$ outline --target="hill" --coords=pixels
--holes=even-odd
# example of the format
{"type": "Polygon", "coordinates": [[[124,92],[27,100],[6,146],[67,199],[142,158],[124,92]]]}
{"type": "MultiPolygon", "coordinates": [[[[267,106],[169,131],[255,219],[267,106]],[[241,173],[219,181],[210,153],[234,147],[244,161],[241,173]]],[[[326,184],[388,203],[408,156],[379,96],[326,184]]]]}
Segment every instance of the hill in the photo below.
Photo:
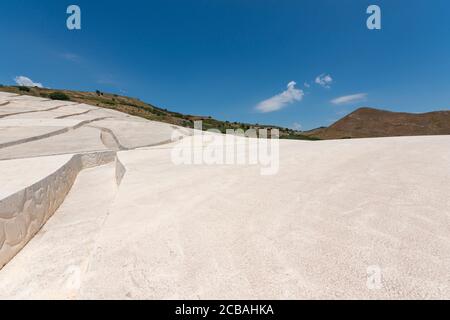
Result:
{"type": "Polygon", "coordinates": [[[450,111],[440,111],[418,114],[399,112],[394,112],[369,108],[360,108],[336,122],[328,127],[323,127],[302,133],[310,137],[315,137],[321,139],[334,139],[357,138],[407,136],[430,135],[446,135],[450,134],[450,111]]]}
{"type": "Polygon", "coordinates": [[[261,129],[266,128],[268,129],[273,128],[279,129],[280,133],[280,138],[287,139],[312,140],[317,140],[317,138],[306,136],[299,131],[277,126],[225,121],[215,119],[209,116],[189,115],[175,112],[146,103],[138,99],[114,94],[105,93],[100,91],[90,92],[86,92],[70,90],[59,90],[34,87],[10,86],[0,86],[0,91],[59,100],[68,100],[115,110],[150,120],[158,121],[190,128],[194,127],[194,121],[202,120],[204,130],[211,129],[217,129],[224,133],[228,129],[240,129],[247,130],[251,128],[261,129]]]}
{"type": "Polygon", "coordinates": [[[309,140],[363,138],[378,137],[433,135],[443,135],[450,134],[450,111],[439,111],[419,114],[400,112],[394,112],[365,107],[356,110],[328,127],[322,127],[308,131],[300,131],[273,125],[256,124],[237,122],[223,121],[206,116],[183,114],[149,104],[138,99],[115,94],[105,93],[100,91],[90,92],[41,88],[33,88],[17,86],[0,86],[0,91],[47,98],[58,100],[68,100],[115,110],[147,119],[192,128],[195,121],[202,120],[204,130],[214,128],[224,132],[228,129],[241,129],[246,130],[252,128],[275,128],[280,130],[280,138],[287,139],[309,140]]]}

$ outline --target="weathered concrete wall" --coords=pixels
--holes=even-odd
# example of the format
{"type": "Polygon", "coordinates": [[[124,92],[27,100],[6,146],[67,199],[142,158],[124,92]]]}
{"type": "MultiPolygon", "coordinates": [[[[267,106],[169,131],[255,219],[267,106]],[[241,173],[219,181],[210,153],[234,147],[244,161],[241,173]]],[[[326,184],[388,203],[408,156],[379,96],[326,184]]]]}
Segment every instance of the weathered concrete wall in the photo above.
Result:
{"type": "Polygon", "coordinates": [[[116,182],[118,186],[120,185],[124,176],[126,172],[126,168],[125,167],[120,160],[119,155],[116,155],[116,182]]]}
{"type": "Polygon", "coordinates": [[[83,169],[105,164],[114,161],[116,157],[115,152],[108,151],[83,154],[78,154],[71,157],[69,161],[52,174],[16,193],[3,199],[0,199],[0,269],[22,249],[26,244],[40,229],[53,214],[63,202],[67,194],[70,190],[79,172],[83,169]]]}
{"type": "Polygon", "coordinates": [[[102,165],[113,162],[116,158],[116,152],[112,151],[105,151],[103,152],[98,152],[82,154],[80,155],[82,167],[84,169],[102,165]]]}

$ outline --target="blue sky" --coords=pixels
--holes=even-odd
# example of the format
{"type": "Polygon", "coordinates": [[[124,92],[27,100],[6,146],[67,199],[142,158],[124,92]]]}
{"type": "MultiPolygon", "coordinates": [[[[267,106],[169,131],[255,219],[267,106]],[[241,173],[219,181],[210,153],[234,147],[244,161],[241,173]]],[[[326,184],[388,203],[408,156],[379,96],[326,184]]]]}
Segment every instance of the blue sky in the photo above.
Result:
{"type": "Polygon", "coordinates": [[[51,0],[29,1],[16,0],[0,2],[0,83],[13,84],[16,76],[25,76],[47,87],[83,90],[99,90],[132,96],[168,109],[190,114],[209,115],[224,120],[283,125],[289,127],[300,125],[304,129],[328,125],[361,105],[397,111],[420,112],[450,109],[450,1],[446,0],[312,0],[308,1],[256,0],[203,0],[119,1],[51,0]],[[71,4],[80,5],[82,13],[82,31],[69,31],[66,27],[66,7],[71,4]],[[382,12],[382,30],[368,30],[366,26],[366,8],[371,4],[380,5],[382,12]]]}

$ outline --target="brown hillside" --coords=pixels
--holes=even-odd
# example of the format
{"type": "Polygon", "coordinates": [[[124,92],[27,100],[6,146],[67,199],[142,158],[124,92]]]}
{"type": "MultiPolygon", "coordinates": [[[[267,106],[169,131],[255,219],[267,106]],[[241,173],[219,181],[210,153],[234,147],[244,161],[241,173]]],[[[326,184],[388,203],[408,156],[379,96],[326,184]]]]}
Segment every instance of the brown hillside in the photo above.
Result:
{"type": "Polygon", "coordinates": [[[309,136],[325,139],[362,138],[375,137],[404,136],[429,135],[450,135],[450,111],[440,111],[418,114],[398,112],[393,112],[369,108],[360,108],[336,122],[329,127],[316,129],[302,133],[309,136]]]}
{"type": "Polygon", "coordinates": [[[151,120],[158,121],[191,128],[194,126],[194,121],[202,120],[204,130],[211,129],[217,129],[224,133],[229,129],[238,129],[247,130],[251,128],[260,129],[278,129],[280,133],[280,138],[285,139],[312,140],[317,140],[316,138],[305,136],[298,130],[270,125],[256,124],[225,121],[215,119],[210,116],[189,115],[171,111],[165,108],[160,108],[135,98],[106,93],[100,91],[92,92],[84,92],[72,90],[64,90],[40,88],[35,87],[5,86],[0,85],[0,91],[24,95],[28,95],[59,100],[69,100],[105,108],[112,109],[132,115],[145,118],[151,120]]]}

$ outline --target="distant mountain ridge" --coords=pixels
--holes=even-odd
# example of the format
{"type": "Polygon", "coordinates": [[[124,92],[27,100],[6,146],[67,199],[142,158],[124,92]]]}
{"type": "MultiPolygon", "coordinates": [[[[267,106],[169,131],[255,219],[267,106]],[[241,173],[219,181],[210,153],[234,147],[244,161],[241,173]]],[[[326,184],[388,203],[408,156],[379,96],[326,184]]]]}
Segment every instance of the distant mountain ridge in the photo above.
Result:
{"type": "Polygon", "coordinates": [[[349,114],[328,127],[317,128],[303,133],[305,135],[322,139],[368,138],[375,137],[409,136],[426,135],[450,135],[450,110],[444,111],[437,111],[425,113],[417,113],[395,112],[366,107],[362,107],[349,114]]]}
{"type": "Polygon", "coordinates": [[[163,122],[186,127],[193,127],[194,121],[202,120],[204,130],[214,128],[224,132],[228,129],[241,129],[245,131],[250,128],[275,128],[280,130],[280,137],[286,139],[313,140],[383,137],[429,135],[450,135],[450,110],[421,113],[394,112],[366,107],[359,108],[328,127],[322,127],[307,131],[302,131],[276,126],[225,121],[218,120],[208,116],[189,115],[171,111],[143,102],[139,99],[96,91],[92,92],[85,92],[70,90],[63,90],[14,86],[0,86],[1,91],[60,100],[69,100],[101,107],[112,109],[151,120],[163,122]]]}

